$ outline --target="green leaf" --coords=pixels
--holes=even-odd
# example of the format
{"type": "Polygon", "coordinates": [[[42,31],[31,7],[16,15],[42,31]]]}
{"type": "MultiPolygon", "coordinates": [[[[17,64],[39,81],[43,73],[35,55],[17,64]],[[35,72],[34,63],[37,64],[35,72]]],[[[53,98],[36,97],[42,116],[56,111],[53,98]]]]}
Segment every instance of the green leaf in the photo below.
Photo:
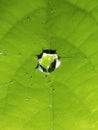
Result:
{"type": "Polygon", "coordinates": [[[22,1],[18,0],[0,0],[0,130],[98,130],[98,8],[98,0],[49,0],[48,1],[42,0],[26,0],[22,1]],[[55,50],[60,57],[61,65],[48,76],[34,68],[37,66],[37,55],[41,54],[42,51],[48,49],[55,50]]]}

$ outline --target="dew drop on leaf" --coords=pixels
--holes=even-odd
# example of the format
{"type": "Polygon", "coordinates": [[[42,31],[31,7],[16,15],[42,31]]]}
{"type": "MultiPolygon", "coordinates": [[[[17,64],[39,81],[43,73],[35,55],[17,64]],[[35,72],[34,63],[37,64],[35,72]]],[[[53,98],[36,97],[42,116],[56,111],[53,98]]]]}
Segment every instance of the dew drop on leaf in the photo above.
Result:
{"type": "Polygon", "coordinates": [[[55,69],[59,67],[61,62],[60,61],[59,57],[56,52],[56,50],[50,50],[46,49],[48,50],[43,50],[43,52],[41,54],[37,55],[38,60],[37,67],[36,67],[38,70],[47,74],[49,74],[55,70],[55,69]]]}

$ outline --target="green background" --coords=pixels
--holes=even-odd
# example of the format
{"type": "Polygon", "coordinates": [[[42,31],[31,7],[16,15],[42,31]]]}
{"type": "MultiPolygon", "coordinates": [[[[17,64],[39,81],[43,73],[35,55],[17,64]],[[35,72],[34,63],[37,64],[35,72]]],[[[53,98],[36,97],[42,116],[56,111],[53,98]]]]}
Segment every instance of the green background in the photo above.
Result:
{"type": "Polygon", "coordinates": [[[0,0],[0,130],[98,130],[98,0],[0,0]],[[37,64],[37,59],[36,55],[40,54],[43,49],[52,49],[57,51],[58,55],[62,57],[60,67],[48,76],[46,76],[35,68],[37,64]]]}

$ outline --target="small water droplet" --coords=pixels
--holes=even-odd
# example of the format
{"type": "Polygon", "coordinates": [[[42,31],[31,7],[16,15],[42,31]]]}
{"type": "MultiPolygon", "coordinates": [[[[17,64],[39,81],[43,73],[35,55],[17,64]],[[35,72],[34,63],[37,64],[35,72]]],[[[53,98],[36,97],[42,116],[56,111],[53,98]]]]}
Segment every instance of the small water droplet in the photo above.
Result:
{"type": "Polygon", "coordinates": [[[37,55],[38,61],[37,67],[36,68],[40,71],[46,73],[47,75],[54,71],[55,69],[59,67],[60,63],[59,57],[56,52],[56,50],[52,50],[46,49],[48,50],[43,50],[43,52],[41,54],[37,55]]]}

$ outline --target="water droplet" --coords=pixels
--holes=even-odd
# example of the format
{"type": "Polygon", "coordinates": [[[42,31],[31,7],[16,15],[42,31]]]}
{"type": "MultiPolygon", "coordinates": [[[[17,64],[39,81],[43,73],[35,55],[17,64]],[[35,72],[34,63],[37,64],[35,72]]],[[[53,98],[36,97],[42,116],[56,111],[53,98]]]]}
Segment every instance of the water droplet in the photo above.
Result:
{"type": "Polygon", "coordinates": [[[48,74],[52,72],[57,68],[59,67],[61,62],[60,63],[59,57],[56,52],[56,50],[50,50],[46,49],[48,50],[43,50],[43,52],[41,54],[37,55],[38,59],[38,63],[36,68],[40,71],[45,73],[48,74]]]}

